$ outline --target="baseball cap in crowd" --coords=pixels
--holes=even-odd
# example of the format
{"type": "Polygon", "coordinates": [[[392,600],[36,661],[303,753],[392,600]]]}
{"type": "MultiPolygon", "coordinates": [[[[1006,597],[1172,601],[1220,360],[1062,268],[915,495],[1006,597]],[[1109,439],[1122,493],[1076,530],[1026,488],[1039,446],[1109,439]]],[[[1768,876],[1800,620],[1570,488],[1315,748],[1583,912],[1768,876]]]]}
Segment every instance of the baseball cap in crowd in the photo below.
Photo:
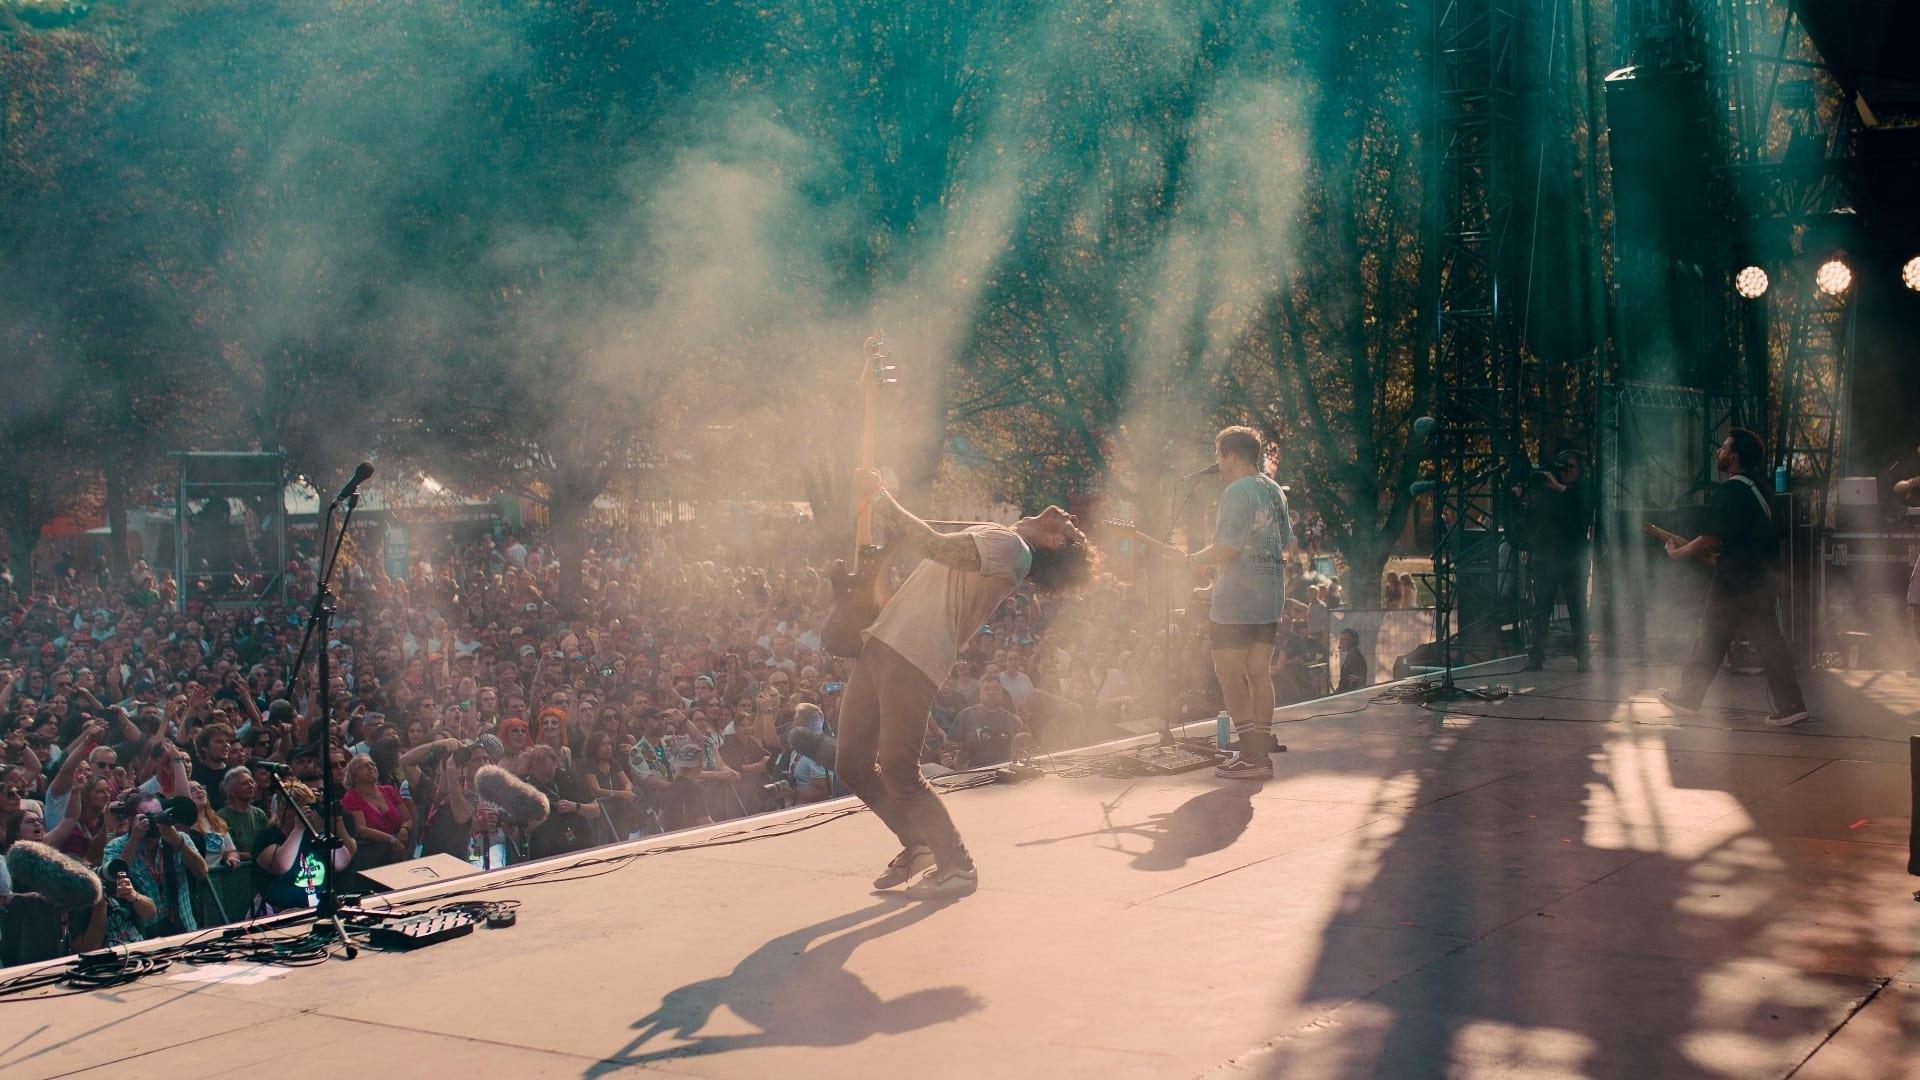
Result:
{"type": "Polygon", "coordinates": [[[498,761],[506,756],[506,749],[502,741],[496,736],[490,733],[480,735],[471,741],[470,745],[483,750],[494,760],[498,761]]]}

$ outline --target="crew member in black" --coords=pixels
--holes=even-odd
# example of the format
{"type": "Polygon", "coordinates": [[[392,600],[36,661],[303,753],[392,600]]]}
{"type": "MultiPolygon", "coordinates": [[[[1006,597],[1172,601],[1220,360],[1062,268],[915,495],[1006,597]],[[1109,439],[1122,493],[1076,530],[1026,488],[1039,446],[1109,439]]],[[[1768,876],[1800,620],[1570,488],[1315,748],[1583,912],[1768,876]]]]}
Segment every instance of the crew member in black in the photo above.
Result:
{"type": "Polygon", "coordinates": [[[1756,648],[1764,667],[1772,708],[1767,724],[1784,728],[1810,719],[1777,622],[1775,591],[1770,574],[1778,546],[1768,499],[1751,477],[1764,467],[1765,445],[1752,431],[1734,427],[1716,452],[1715,465],[1730,478],[1714,489],[1703,534],[1688,542],[1669,541],[1665,549],[1676,560],[1717,555],[1716,571],[1708,591],[1698,637],[1684,666],[1679,690],[1660,690],[1660,700],[1678,713],[1691,714],[1699,708],[1734,638],[1744,638],[1756,648]]]}
{"type": "MultiPolygon", "coordinates": [[[[1916,448],[1916,456],[1894,464],[1906,475],[1892,484],[1892,492],[1903,508],[1920,504],[1920,465],[1915,464],[1920,458],[1920,448],[1916,448]]],[[[1910,574],[1906,597],[1910,613],[1913,636],[1920,643],[1920,556],[1917,556],[1910,574]]],[[[1909,668],[1909,674],[1920,674],[1920,667],[1909,668]]]]}
{"type": "Polygon", "coordinates": [[[1552,470],[1538,474],[1539,482],[1531,494],[1533,595],[1529,631],[1528,671],[1541,671],[1546,658],[1548,633],[1556,603],[1563,598],[1568,608],[1575,656],[1579,672],[1590,671],[1587,596],[1590,561],[1590,526],[1594,515],[1589,485],[1585,483],[1582,458],[1571,449],[1557,456],[1552,470]]]}

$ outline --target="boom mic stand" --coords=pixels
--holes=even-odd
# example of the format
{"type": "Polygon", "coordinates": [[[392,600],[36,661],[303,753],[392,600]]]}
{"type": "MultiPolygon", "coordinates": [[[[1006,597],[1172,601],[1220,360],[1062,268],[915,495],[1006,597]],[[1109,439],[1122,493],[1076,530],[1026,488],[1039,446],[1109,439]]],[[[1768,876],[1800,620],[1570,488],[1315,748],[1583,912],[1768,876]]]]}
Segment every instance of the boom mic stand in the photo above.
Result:
{"type": "MultiPolygon", "coordinates": [[[[371,473],[371,466],[363,465],[338,498],[328,504],[323,518],[320,545],[322,560],[308,625],[293,671],[295,681],[304,669],[305,658],[318,630],[320,646],[317,656],[316,687],[320,733],[321,794],[322,812],[317,826],[302,809],[302,818],[325,865],[315,915],[330,925],[336,940],[341,943],[349,960],[359,953],[341,922],[336,870],[331,855],[343,845],[339,836],[331,831],[336,794],[332,766],[333,706],[330,689],[330,657],[331,625],[337,603],[330,586],[358,499],[358,483],[371,473]],[[337,535],[331,529],[335,510],[344,503],[345,509],[337,535]]],[[[284,788],[276,775],[272,786],[285,799],[284,788]]],[[[326,927],[317,924],[314,931],[317,937],[326,927]]]]}
{"type": "MultiPolygon", "coordinates": [[[[1172,594],[1173,572],[1170,566],[1163,571],[1161,585],[1163,645],[1163,672],[1162,705],[1158,745],[1165,747],[1175,745],[1178,741],[1172,733],[1172,721],[1174,696],[1174,670],[1172,615],[1172,594]]],[[[1171,541],[1171,530],[1178,527],[1181,515],[1196,490],[1199,477],[1175,480],[1174,500],[1168,526],[1171,541]]]]}

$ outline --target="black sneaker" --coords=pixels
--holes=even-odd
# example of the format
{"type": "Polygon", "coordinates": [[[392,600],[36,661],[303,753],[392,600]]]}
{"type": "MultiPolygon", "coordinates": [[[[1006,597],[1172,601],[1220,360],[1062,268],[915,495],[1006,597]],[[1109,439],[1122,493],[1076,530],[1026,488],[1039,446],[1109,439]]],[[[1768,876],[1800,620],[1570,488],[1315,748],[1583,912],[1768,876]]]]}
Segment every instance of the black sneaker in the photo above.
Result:
{"type": "Polygon", "coordinates": [[[1226,762],[1216,767],[1215,776],[1222,778],[1244,780],[1263,780],[1272,778],[1273,770],[1270,762],[1256,763],[1235,754],[1226,762]]]}
{"type": "Polygon", "coordinates": [[[1527,672],[1538,672],[1544,669],[1544,660],[1529,659],[1525,665],[1523,670],[1527,672]]]}

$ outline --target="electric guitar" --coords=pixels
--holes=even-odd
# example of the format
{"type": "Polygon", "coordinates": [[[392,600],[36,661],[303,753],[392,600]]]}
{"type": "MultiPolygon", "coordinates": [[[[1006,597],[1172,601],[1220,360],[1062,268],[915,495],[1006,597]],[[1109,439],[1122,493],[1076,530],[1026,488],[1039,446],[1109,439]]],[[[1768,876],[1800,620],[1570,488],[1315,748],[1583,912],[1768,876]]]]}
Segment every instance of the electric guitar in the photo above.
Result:
{"type": "MultiPolygon", "coordinates": [[[[851,570],[845,560],[837,560],[828,572],[835,600],[822,634],[822,645],[829,654],[846,660],[857,656],[862,646],[862,632],[872,625],[891,596],[890,567],[893,553],[891,544],[881,547],[873,545],[870,503],[864,501],[855,507],[854,557],[851,570]]],[[[858,468],[863,472],[873,468],[880,388],[897,384],[900,376],[883,336],[865,339],[862,371],[858,383],[862,390],[863,416],[858,449],[858,468]]]]}
{"type": "MultiPolygon", "coordinates": [[[[1690,539],[1661,528],[1651,522],[1643,522],[1642,531],[1664,543],[1670,541],[1682,544],[1688,543],[1690,539]]],[[[1710,552],[1701,557],[1701,561],[1710,567],[1718,565],[1718,553],[1710,552]]]]}
{"type": "MultiPolygon", "coordinates": [[[[1140,541],[1156,554],[1183,563],[1187,560],[1189,553],[1178,547],[1162,541],[1142,530],[1132,522],[1105,518],[1101,524],[1105,527],[1124,533],[1140,541]]],[[[1210,609],[1211,604],[1212,584],[1207,584],[1193,588],[1191,595],[1192,610],[1210,609]]],[[[1213,569],[1209,567],[1197,567],[1194,572],[1203,582],[1211,579],[1213,569]]]]}
{"type": "Polygon", "coordinates": [[[1126,534],[1140,541],[1156,553],[1169,558],[1185,561],[1189,553],[1173,545],[1161,541],[1142,530],[1132,522],[1112,519],[1105,519],[1100,523],[1104,526],[1126,534]]]}

